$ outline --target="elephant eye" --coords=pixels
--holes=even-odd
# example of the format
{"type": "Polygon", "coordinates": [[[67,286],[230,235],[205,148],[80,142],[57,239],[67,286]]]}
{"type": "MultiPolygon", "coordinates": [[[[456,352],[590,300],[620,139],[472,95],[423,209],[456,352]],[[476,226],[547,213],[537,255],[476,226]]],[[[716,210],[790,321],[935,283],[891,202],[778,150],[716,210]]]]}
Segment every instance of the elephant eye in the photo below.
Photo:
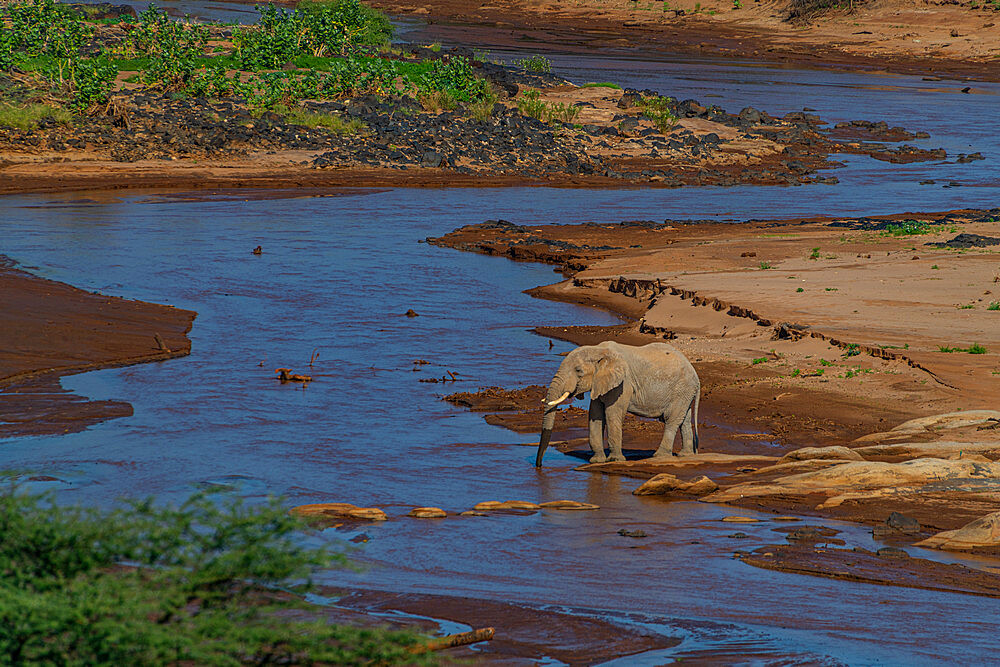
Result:
{"type": "Polygon", "coordinates": [[[575,371],[578,375],[582,375],[583,373],[583,369],[581,368],[576,368],[575,371]]]}

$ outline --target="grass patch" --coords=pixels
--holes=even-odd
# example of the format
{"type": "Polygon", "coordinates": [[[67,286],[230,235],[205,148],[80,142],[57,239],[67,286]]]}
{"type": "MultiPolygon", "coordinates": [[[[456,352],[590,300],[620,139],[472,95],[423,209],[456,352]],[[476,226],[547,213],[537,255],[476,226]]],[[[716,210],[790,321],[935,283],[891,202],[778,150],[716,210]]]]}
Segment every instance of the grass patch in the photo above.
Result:
{"type": "Polygon", "coordinates": [[[759,268],[763,270],[771,269],[774,267],[773,266],[770,262],[766,261],[761,261],[759,264],[759,268]]]}
{"type": "Polygon", "coordinates": [[[996,301],[992,301],[987,307],[987,311],[1000,311],[1000,302],[996,301]]]}
{"type": "Polygon", "coordinates": [[[621,90],[623,88],[619,85],[614,83],[608,82],[592,82],[590,83],[586,83],[581,86],[581,88],[608,88],[617,90],[621,90]]]}
{"type": "Polygon", "coordinates": [[[985,354],[988,352],[987,348],[978,343],[974,343],[967,348],[963,348],[943,346],[939,346],[939,351],[945,353],[951,353],[962,352],[970,354],[985,354]]]}
{"type": "Polygon", "coordinates": [[[366,129],[366,125],[358,119],[345,120],[340,116],[331,114],[311,112],[304,109],[295,109],[285,115],[288,122],[312,128],[322,128],[339,135],[350,135],[357,134],[366,129]]]}
{"type": "Polygon", "coordinates": [[[52,120],[60,124],[68,125],[72,123],[73,115],[66,109],[45,104],[37,103],[24,106],[16,106],[5,104],[0,104],[0,127],[10,127],[22,130],[29,130],[38,127],[40,123],[46,120],[52,120]]]}
{"type": "Polygon", "coordinates": [[[758,358],[755,358],[751,360],[752,365],[756,365],[761,363],[765,363],[769,360],[768,359],[767,357],[762,357],[758,358]]]}
{"type": "Polygon", "coordinates": [[[571,123],[575,120],[579,113],[579,108],[563,103],[549,103],[540,99],[539,90],[526,90],[516,100],[519,111],[525,115],[551,124],[556,122],[571,123]]]}
{"type": "Polygon", "coordinates": [[[675,102],[674,98],[658,96],[659,97],[643,97],[637,104],[642,110],[643,115],[654,123],[661,133],[666,134],[672,130],[680,120],[673,112],[672,107],[675,102]]]}

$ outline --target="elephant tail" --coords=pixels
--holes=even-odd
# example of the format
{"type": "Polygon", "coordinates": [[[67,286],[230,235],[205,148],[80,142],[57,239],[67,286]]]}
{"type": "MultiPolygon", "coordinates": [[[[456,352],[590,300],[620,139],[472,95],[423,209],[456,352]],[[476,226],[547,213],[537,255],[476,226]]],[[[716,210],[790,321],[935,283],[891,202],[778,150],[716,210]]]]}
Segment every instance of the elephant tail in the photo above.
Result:
{"type": "Polygon", "coordinates": [[[697,453],[699,448],[698,425],[698,417],[700,398],[700,389],[694,396],[693,407],[692,423],[693,429],[693,449],[694,453],[697,453]]]}

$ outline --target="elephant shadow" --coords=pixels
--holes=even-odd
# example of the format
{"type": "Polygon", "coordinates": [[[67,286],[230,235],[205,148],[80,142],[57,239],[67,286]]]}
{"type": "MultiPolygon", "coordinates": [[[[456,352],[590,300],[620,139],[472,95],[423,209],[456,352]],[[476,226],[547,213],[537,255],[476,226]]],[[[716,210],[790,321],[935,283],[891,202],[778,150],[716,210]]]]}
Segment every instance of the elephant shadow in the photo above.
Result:
{"type": "MultiPolygon", "coordinates": [[[[651,449],[623,449],[622,453],[628,461],[651,458],[656,450],[651,449]]],[[[589,462],[589,459],[593,456],[593,452],[589,449],[584,449],[565,451],[564,454],[576,458],[581,459],[585,462],[589,462]]]]}

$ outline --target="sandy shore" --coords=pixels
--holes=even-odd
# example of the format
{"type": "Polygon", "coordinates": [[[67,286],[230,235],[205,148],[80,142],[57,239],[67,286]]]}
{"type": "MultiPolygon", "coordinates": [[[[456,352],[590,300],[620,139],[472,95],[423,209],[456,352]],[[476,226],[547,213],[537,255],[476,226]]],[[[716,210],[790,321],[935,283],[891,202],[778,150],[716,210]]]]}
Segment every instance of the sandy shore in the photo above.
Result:
{"type": "MultiPolygon", "coordinates": [[[[553,438],[558,449],[581,459],[580,471],[635,477],[653,486],[635,492],[671,500],[696,498],[780,514],[812,515],[864,523],[906,545],[970,525],[994,512],[1000,493],[1000,309],[1000,211],[959,211],[869,218],[747,222],[739,225],[682,222],[523,226],[495,221],[466,227],[430,242],[469,251],[556,264],[568,279],[528,291],[538,297],[602,307],[631,319],[618,327],[546,327],[536,332],[584,345],[610,339],[636,345],[667,339],[693,361],[702,379],[702,421],[715,427],[702,428],[702,452],[693,458],[649,459],[663,427],[631,416],[625,426],[626,463],[587,464],[586,411],[575,406],[561,412],[553,438]],[[913,522],[906,531],[893,526],[893,511],[913,522]]],[[[936,586],[996,596],[994,575],[958,586],[953,578],[980,577],[979,570],[958,571],[907,559],[904,577],[893,554],[836,554],[813,545],[745,555],[748,564],[870,582],[879,577],[854,573],[842,563],[850,561],[896,585],[936,586]]],[[[538,432],[543,386],[512,391],[499,388],[448,397],[453,403],[486,412],[488,421],[523,433],[538,432]]],[[[959,550],[996,553],[988,529],[952,542],[959,550]]]]}
{"type": "Polygon", "coordinates": [[[194,312],[163,305],[123,299],[85,291],[63,283],[44,279],[13,267],[11,262],[6,261],[0,268],[0,396],[0,437],[8,437],[75,432],[106,419],[133,414],[131,405],[117,401],[90,401],[62,390],[58,380],[59,376],[103,368],[164,360],[190,354],[191,343],[187,336],[195,317],[194,312]]]}
{"type": "Polygon", "coordinates": [[[434,23],[426,32],[427,36],[445,38],[468,33],[467,28],[454,29],[449,23],[488,26],[492,35],[507,30],[512,44],[518,42],[525,30],[545,35],[541,41],[559,43],[560,48],[598,49],[635,48],[787,63],[799,66],[857,69],[989,81],[1000,80],[1000,47],[995,38],[1000,15],[990,8],[930,0],[918,3],[895,0],[854,3],[854,10],[829,10],[815,15],[793,18],[790,0],[746,0],[736,3],[729,0],[678,0],[671,2],[632,2],[628,0],[518,0],[508,3],[471,3],[464,0],[376,0],[373,4],[392,13],[413,15],[434,23]]]}

